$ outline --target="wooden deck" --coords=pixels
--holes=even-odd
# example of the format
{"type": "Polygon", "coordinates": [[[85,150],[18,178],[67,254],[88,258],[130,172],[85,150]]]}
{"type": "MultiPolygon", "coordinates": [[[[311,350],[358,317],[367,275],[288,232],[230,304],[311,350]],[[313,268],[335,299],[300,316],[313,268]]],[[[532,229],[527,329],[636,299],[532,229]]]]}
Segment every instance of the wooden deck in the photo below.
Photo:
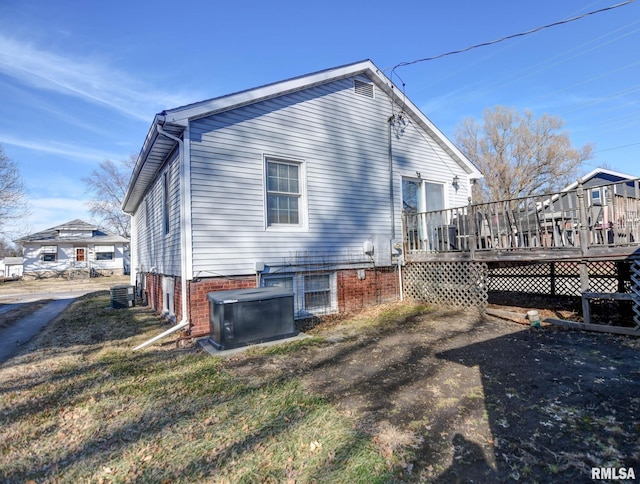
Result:
{"type": "Polygon", "coordinates": [[[551,194],[485,203],[431,212],[407,213],[403,214],[404,256],[406,261],[482,261],[487,262],[510,261],[519,262],[578,260],[617,260],[640,257],[640,179],[586,188],[579,183],[575,189],[551,194]]]}

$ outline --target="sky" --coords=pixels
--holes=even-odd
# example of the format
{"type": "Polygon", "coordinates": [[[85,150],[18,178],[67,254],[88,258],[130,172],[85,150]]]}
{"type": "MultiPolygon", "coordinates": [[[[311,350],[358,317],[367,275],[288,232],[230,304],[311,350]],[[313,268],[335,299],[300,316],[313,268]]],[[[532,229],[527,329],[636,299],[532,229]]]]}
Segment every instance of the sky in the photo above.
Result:
{"type": "Polygon", "coordinates": [[[578,176],[599,166],[640,177],[640,1],[537,32],[453,55],[396,68],[398,64],[440,55],[531,30],[617,4],[626,0],[410,0],[399,2],[332,0],[309,2],[286,0],[221,2],[217,0],[137,1],[0,0],[0,142],[6,155],[17,164],[25,184],[31,212],[19,229],[31,234],[77,218],[96,224],[85,203],[90,196],[82,180],[107,159],[117,162],[138,154],[156,112],[369,58],[384,71],[446,136],[453,140],[456,128],[464,118],[481,119],[484,111],[499,105],[562,118],[575,148],[592,142],[596,151],[578,176]]]}

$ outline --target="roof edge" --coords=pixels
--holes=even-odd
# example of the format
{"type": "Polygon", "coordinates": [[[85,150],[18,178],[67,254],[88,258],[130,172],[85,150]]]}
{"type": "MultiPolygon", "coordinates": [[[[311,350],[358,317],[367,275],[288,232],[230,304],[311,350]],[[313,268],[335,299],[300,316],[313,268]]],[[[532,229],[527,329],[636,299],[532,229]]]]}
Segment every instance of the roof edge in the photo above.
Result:
{"type": "Polygon", "coordinates": [[[584,182],[592,178],[599,173],[602,173],[610,175],[619,177],[626,180],[634,180],[640,178],[640,177],[627,174],[604,168],[595,168],[586,174],[579,177],[579,179],[562,189],[562,191],[569,191],[577,187],[580,181],[584,182]]]}
{"type": "Polygon", "coordinates": [[[121,207],[124,212],[131,214],[137,209],[140,201],[132,195],[150,152],[159,136],[157,127],[168,125],[185,130],[191,121],[197,119],[305,89],[318,85],[361,74],[367,74],[375,84],[406,112],[445,149],[464,170],[469,178],[482,178],[483,176],[477,168],[421,111],[416,105],[402,94],[400,90],[370,59],[360,61],[311,73],[191,104],[167,110],[155,115],[133,170],[121,207]]]}
{"type": "Polygon", "coordinates": [[[364,60],[358,62],[314,72],[244,90],[191,104],[167,110],[162,113],[166,116],[166,122],[185,126],[189,121],[254,103],[329,82],[346,77],[369,71],[378,70],[371,60],[364,60]]]}

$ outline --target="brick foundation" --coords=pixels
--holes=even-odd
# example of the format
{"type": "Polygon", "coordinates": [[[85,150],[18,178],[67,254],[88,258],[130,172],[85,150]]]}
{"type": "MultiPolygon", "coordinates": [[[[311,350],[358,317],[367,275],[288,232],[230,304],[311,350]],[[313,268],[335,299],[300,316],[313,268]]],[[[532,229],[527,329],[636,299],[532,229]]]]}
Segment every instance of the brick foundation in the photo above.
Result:
{"type": "MultiPolygon", "coordinates": [[[[163,275],[155,273],[148,273],[145,275],[146,279],[146,287],[145,292],[148,305],[161,315],[163,313],[164,303],[164,293],[162,283],[163,275]]],[[[182,318],[182,286],[180,277],[173,277],[174,281],[173,297],[175,318],[176,322],[180,321],[182,318]]]]}
{"type": "Polygon", "coordinates": [[[372,305],[390,302],[397,300],[399,296],[399,284],[397,272],[393,267],[385,268],[364,269],[364,280],[358,277],[359,270],[346,270],[338,271],[337,277],[338,295],[338,304],[340,312],[350,312],[359,310],[372,305]]]}
{"type": "Polygon", "coordinates": [[[228,278],[214,278],[202,279],[197,282],[189,281],[188,288],[188,292],[190,296],[190,300],[191,336],[198,337],[209,334],[210,329],[209,316],[209,302],[207,298],[207,293],[211,292],[237,289],[252,288],[256,287],[256,276],[239,276],[232,279],[228,278]]]}
{"type": "Polygon", "coordinates": [[[161,313],[163,306],[162,281],[162,277],[160,274],[152,273],[147,273],[145,277],[145,289],[147,304],[156,311],[161,313]]]}
{"type": "MultiPolygon", "coordinates": [[[[399,290],[397,271],[394,267],[360,270],[341,270],[337,271],[338,312],[353,312],[372,305],[398,300],[399,290]],[[358,276],[364,273],[364,279],[358,276]]],[[[210,292],[227,290],[256,288],[256,277],[251,275],[228,278],[208,278],[195,281],[188,281],[187,286],[190,321],[190,333],[192,337],[200,337],[209,334],[209,302],[206,295],[210,292]]],[[[164,296],[162,288],[162,274],[148,273],[146,277],[146,291],[149,305],[161,315],[163,311],[164,296]]],[[[179,277],[174,277],[174,306],[177,322],[182,319],[181,281],[179,277]]]]}

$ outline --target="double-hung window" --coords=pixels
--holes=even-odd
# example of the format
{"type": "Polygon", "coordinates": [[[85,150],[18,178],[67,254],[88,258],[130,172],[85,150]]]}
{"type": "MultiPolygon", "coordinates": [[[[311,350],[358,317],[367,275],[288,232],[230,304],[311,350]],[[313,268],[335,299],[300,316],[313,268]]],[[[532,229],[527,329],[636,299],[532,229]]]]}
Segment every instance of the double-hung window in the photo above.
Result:
{"type": "Polygon", "coordinates": [[[114,254],[115,250],[114,246],[95,246],[95,255],[96,261],[110,261],[114,260],[114,254]]]}
{"type": "Polygon", "coordinates": [[[324,274],[304,275],[304,303],[306,311],[314,311],[327,312],[332,308],[331,287],[331,274],[324,274]]]}
{"type": "Polygon", "coordinates": [[[41,246],[41,261],[46,262],[57,262],[57,248],[56,244],[51,246],[41,246]]]}
{"type": "Polygon", "coordinates": [[[302,182],[302,167],[300,163],[274,158],[266,158],[266,191],[267,205],[266,210],[267,226],[302,226],[303,195],[302,182]]]}

